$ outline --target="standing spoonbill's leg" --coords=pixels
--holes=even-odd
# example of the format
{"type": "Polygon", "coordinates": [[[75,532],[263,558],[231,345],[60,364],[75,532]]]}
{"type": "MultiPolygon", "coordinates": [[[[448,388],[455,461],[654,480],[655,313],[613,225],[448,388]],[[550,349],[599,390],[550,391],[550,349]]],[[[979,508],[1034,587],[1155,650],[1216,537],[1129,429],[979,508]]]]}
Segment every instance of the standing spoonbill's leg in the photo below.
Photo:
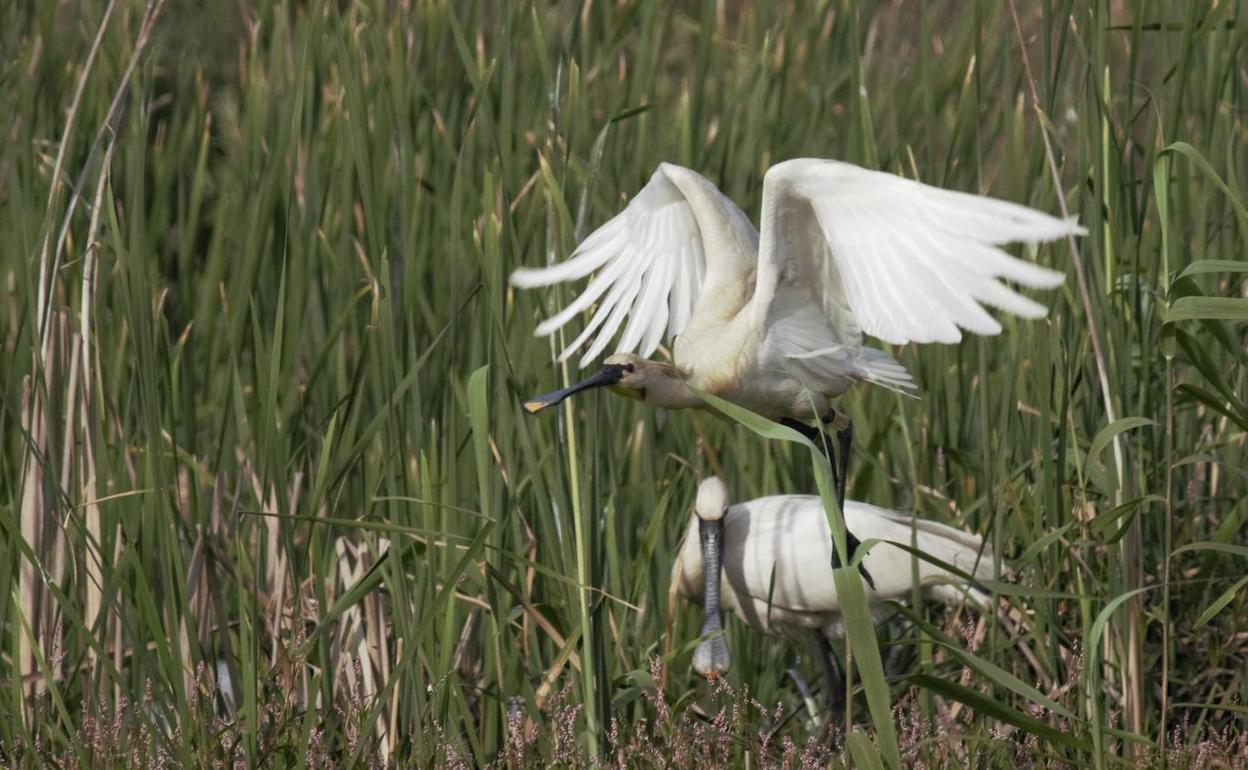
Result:
{"type": "Polygon", "coordinates": [[[699,536],[703,570],[703,621],[701,631],[702,638],[693,654],[693,666],[701,676],[712,678],[727,672],[730,666],[730,656],[723,634],[722,614],[720,604],[720,585],[724,532],[724,516],[728,507],[725,487],[713,477],[700,484],[695,504],[695,512],[699,520],[699,536]]]}
{"type": "Polygon", "coordinates": [[[824,677],[824,697],[828,710],[827,723],[831,724],[843,714],[845,705],[846,685],[840,662],[835,652],[821,629],[812,629],[812,634],[817,650],[824,677]]]}
{"type": "Polygon", "coordinates": [[[796,667],[790,667],[786,669],[786,674],[794,684],[798,691],[804,705],[813,720],[819,722],[819,717],[814,703],[814,699],[809,686],[796,667]]]}

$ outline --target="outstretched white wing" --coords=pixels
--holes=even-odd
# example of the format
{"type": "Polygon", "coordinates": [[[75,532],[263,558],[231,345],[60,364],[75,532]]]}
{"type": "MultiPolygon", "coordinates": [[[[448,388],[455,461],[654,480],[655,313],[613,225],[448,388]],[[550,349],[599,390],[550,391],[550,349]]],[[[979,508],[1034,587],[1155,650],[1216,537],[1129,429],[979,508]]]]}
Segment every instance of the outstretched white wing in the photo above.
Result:
{"type": "Polygon", "coordinates": [[[616,352],[640,351],[642,356],[651,356],[666,332],[670,339],[682,331],[692,316],[708,270],[739,271],[752,269],[758,235],[743,213],[709,181],[688,169],[666,163],[660,165],[644,188],[631,200],[625,210],[587,236],[568,260],[544,269],[519,269],[510,276],[511,284],[524,288],[550,285],[595,274],[583,292],[567,306],[538,326],[535,334],[543,337],[561,328],[575,316],[597,304],[595,312],[579,336],[561,352],[559,361],[567,358],[593,337],[593,342],[578,363],[582,368],[597,358],[624,325],[616,352]],[[714,250],[708,261],[708,246],[714,250]]]}
{"type": "Polygon", "coordinates": [[[772,303],[778,292],[809,291],[835,327],[835,342],[852,343],[864,332],[891,343],[960,341],[962,329],[985,335],[1000,333],[1001,325],[983,308],[984,304],[1027,318],[1044,317],[1047,308],[1007,288],[1002,279],[1033,288],[1053,288],[1063,283],[1064,274],[1012,257],[995,246],[1011,241],[1039,242],[1087,232],[1073,220],[1059,219],[1014,203],[932,187],[888,173],[871,171],[843,162],[799,158],[773,166],[765,177],[755,312],[760,323],[769,327],[784,320],[786,302],[772,303]]]}

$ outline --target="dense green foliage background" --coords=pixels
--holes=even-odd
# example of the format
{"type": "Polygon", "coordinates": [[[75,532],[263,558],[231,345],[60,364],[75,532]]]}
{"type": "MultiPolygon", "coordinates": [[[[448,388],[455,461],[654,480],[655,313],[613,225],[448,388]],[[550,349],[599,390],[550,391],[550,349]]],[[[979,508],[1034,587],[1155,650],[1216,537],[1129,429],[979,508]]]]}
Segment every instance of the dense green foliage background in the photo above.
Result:
{"type": "Polygon", "coordinates": [[[861,732],[832,763],[1107,765],[1184,760],[1204,750],[1230,763],[1248,712],[1245,298],[1247,53],[1243,2],[1019,2],[949,2],[340,2],[116,3],[0,4],[0,623],[0,758],[31,766],[54,760],[103,767],[115,739],[119,765],[159,756],[178,762],[485,764],[508,738],[537,730],[511,765],[611,752],[650,765],[707,725],[732,735],[701,763],[789,761],[757,742],[776,702],[791,716],[779,729],[801,745],[816,729],[784,667],[792,664],[819,680],[801,645],[729,627],[733,684],[769,707],[755,718],[708,722],[720,697],[689,671],[697,612],[681,606],[669,624],[668,572],[699,477],[719,472],[739,498],[815,489],[807,451],[698,414],[659,414],[601,392],[559,415],[524,416],[518,401],[570,377],[531,328],[567,295],[510,290],[510,270],[562,258],[667,159],[700,170],[754,215],[768,165],[798,155],[832,157],[1080,217],[1090,236],[1038,249],[1033,258],[1070,274],[1045,322],[1007,322],[1001,337],[894,351],[922,384],[921,400],[863,387],[843,399],[859,440],[850,495],[984,532],[1015,573],[997,586],[1016,613],[1011,625],[925,608],[880,629],[888,644],[917,647],[917,662],[889,672],[899,707],[897,736],[856,708],[861,732]],[[655,756],[625,753],[613,728],[645,716],[655,756]]]}

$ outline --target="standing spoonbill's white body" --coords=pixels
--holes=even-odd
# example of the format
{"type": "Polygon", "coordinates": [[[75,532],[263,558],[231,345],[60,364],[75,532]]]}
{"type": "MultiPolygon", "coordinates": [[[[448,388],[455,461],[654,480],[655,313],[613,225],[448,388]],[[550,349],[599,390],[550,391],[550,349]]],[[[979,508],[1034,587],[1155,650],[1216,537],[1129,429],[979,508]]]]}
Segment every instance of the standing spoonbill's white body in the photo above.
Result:
{"type": "MultiPolygon", "coordinates": [[[[701,483],[686,535],[672,567],[672,581],[680,595],[704,604],[703,639],[694,652],[694,668],[705,677],[727,672],[731,660],[722,635],[722,610],[733,611],[745,624],[764,632],[790,636],[813,632],[825,673],[825,695],[836,712],[844,692],[838,663],[828,642],[846,636],[841,606],[832,574],[830,532],[821,499],[808,495],[777,495],[730,505],[727,490],[720,478],[710,476],[701,483]]],[[[893,544],[899,542],[982,581],[992,577],[993,554],[978,536],[944,524],[850,500],[843,509],[846,525],[860,540],[881,539],[862,557],[875,579],[866,596],[878,618],[885,612],[884,601],[910,599],[915,568],[924,597],[951,605],[988,606],[989,595],[963,577],[893,544]]]]}
{"type": "Polygon", "coordinates": [[[850,439],[848,422],[834,413],[830,402],[859,380],[901,390],[914,388],[912,377],[889,353],[864,345],[864,334],[891,343],[960,341],[962,329],[981,334],[998,334],[1002,326],[984,308],[985,304],[1028,319],[1045,316],[1046,308],[1005,286],[1003,279],[1032,288],[1056,288],[1065,274],[1013,257],[995,247],[1010,241],[1038,242],[1086,232],[1074,221],[1059,219],[1014,203],[932,187],[901,177],[831,160],[794,159],[770,167],[763,180],[761,230],[711,182],[692,170],[664,162],[622,212],[587,236],[568,260],[545,268],[516,270],[509,280],[518,287],[539,287],[594,276],[580,295],[537,327],[537,335],[551,335],[585,310],[596,309],[582,331],[559,355],[563,361],[589,343],[578,364],[588,366],[619,336],[614,351],[590,379],[525,402],[532,414],[588,388],[605,387],[661,408],[706,408],[694,389],[707,392],[795,428],[824,448],[822,431],[797,421],[816,418],[842,432],[836,494],[843,505],[850,439]],[[671,341],[672,365],[648,360],[665,336],[671,341]]]}

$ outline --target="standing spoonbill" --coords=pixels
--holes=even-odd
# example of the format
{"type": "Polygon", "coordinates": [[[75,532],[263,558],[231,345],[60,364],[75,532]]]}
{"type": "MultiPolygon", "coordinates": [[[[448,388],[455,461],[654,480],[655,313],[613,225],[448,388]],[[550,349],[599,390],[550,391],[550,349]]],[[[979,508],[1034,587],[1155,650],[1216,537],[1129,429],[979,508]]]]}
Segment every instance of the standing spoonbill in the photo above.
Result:
{"type": "MultiPolygon", "coordinates": [[[[777,495],[730,505],[727,489],[717,476],[701,481],[686,535],[673,564],[671,581],[680,595],[703,604],[702,640],[692,656],[695,670],[708,678],[728,671],[731,659],[722,634],[722,609],[730,610],[749,626],[768,633],[790,636],[808,633],[815,639],[825,678],[825,697],[833,714],[842,708],[845,688],[840,667],[829,641],[844,638],[846,631],[832,571],[830,531],[822,502],[814,495],[777,495]]],[[[913,544],[917,550],[981,580],[992,578],[993,555],[978,536],[950,526],[851,500],[842,510],[847,528],[861,539],[882,539],[863,556],[876,582],[867,588],[867,599],[877,620],[887,612],[884,601],[909,599],[914,583],[912,569],[917,565],[918,581],[924,596],[951,605],[989,606],[990,596],[963,577],[913,555],[892,543],[913,544]]]]}
{"type": "Polygon", "coordinates": [[[590,388],[604,387],[662,409],[707,408],[694,389],[713,394],[799,431],[827,452],[822,430],[800,421],[815,419],[839,432],[839,468],[834,468],[837,499],[843,505],[853,426],[829,404],[859,379],[902,391],[915,387],[910,374],[886,352],[863,344],[864,333],[896,345],[912,342],[958,343],[962,329],[985,335],[1000,333],[1001,325],[983,308],[985,304],[1025,318],[1043,318],[1046,308],[1006,287],[1002,279],[1033,288],[1054,288],[1063,282],[1064,274],[1010,256],[995,246],[1014,241],[1038,242],[1086,232],[1077,224],[1013,203],[929,186],[909,179],[832,160],[794,159],[770,167],[763,180],[761,234],[738,207],[701,174],[664,162],[624,210],[585,238],[567,261],[544,268],[516,270],[509,279],[517,288],[547,286],[596,274],[579,296],[535,329],[538,336],[550,335],[596,303],[592,319],[558,357],[563,362],[590,341],[578,364],[583,368],[599,357],[624,326],[615,351],[589,379],[524,402],[532,414],[590,388]],[[665,335],[672,341],[672,364],[648,360],[665,335]]]}

